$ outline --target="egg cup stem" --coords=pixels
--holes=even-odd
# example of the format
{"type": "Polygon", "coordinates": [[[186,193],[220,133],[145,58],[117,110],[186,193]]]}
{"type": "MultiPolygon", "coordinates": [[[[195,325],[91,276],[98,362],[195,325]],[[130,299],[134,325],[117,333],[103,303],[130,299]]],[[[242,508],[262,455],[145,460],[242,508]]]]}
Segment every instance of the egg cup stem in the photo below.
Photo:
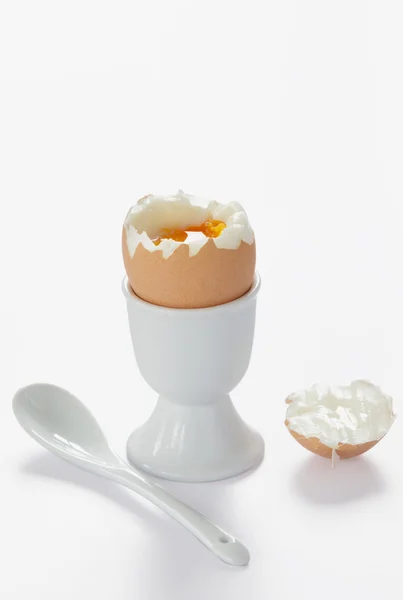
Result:
{"type": "Polygon", "coordinates": [[[237,475],[257,465],[263,459],[264,445],[261,435],[245,424],[237,412],[228,394],[216,401],[198,406],[178,404],[160,396],[152,414],[145,424],[133,432],[127,443],[127,457],[134,466],[154,475],[170,480],[196,482],[220,480],[237,475]]]}
{"type": "Polygon", "coordinates": [[[262,437],[244,422],[236,410],[229,395],[242,379],[248,368],[254,338],[256,299],[260,284],[260,277],[256,273],[251,290],[237,300],[209,308],[193,309],[175,309],[158,306],[144,301],[134,294],[126,278],[123,282],[123,292],[126,299],[131,337],[137,365],[144,379],[160,396],[149,419],[130,436],[127,445],[128,459],[134,466],[154,475],[171,480],[193,482],[214,481],[237,475],[258,465],[264,456],[264,443],[262,437]]]}

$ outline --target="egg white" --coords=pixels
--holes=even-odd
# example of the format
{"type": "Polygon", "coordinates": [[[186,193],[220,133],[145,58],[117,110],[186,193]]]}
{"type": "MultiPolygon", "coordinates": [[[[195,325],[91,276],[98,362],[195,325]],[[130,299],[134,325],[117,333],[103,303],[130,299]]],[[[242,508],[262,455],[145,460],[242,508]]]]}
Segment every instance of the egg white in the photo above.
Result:
{"type": "Polygon", "coordinates": [[[305,390],[293,393],[286,400],[288,406],[286,414],[286,421],[288,429],[306,438],[317,438],[324,445],[332,449],[337,449],[340,444],[349,444],[354,446],[381,439],[388,431],[396,418],[393,410],[391,397],[383,393],[381,389],[370,382],[358,380],[353,382],[349,385],[341,386],[315,384],[305,390]]]}
{"type": "Polygon", "coordinates": [[[195,256],[208,240],[212,239],[217,248],[232,249],[238,249],[242,241],[250,245],[254,242],[254,234],[243,207],[237,201],[224,204],[211,200],[206,207],[202,205],[202,200],[178,190],[178,193],[170,196],[156,195],[149,195],[143,198],[135,205],[131,207],[125,218],[124,225],[126,232],[126,240],[130,257],[133,257],[137,247],[140,243],[150,252],[161,251],[164,258],[171,256],[176,249],[185,243],[189,246],[189,256],[195,256]],[[157,238],[163,228],[184,230],[188,227],[198,226],[210,219],[226,222],[226,227],[217,238],[210,238],[204,236],[200,238],[190,238],[184,242],[179,242],[169,239],[163,239],[157,247],[152,240],[157,238]]]}

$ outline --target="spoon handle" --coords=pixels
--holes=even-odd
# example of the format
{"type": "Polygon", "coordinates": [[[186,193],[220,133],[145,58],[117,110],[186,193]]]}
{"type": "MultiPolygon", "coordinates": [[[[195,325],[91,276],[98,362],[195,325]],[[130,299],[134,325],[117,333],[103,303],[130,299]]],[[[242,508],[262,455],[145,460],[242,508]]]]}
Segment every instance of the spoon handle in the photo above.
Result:
{"type": "Polygon", "coordinates": [[[249,562],[250,556],[246,547],[234,537],[223,530],[197,511],[176,498],[159,486],[152,482],[142,475],[135,473],[128,469],[108,469],[109,477],[118,483],[136,492],[154,504],[188,530],[201,542],[224,562],[236,566],[246,566],[249,562]]]}

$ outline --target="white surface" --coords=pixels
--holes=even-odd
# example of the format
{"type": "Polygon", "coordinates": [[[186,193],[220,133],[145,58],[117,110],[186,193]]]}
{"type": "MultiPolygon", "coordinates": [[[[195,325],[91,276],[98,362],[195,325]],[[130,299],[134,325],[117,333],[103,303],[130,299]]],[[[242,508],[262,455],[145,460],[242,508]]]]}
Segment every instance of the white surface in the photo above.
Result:
{"type": "Polygon", "coordinates": [[[2,560],[0,597],[8,600],[175,599],[287,600],[296,596],[312,600],[350,598],[401,600],[403,588],[399,542],[403,535],[402,400],[403,281],[401,276],[402,234],[403,91],[401,71],[403,7],[400,2],[353,1],[193,2],[6,2],[0,8],[0,134],[1,378],[0,429],[1,508],[0,517],[2,560]],[[120,284],[123,273],[120,245],[121,227],[128,208],[137,197],[158,189],[177,191],[178,187],[201,196],[240,201],[247,210],[258,242],[258,266],[263,282],[258,304],[257,329],[251,367],[232,397],[242,416],[265,435],[266,459],[252,476],[217,484],[163,484],[242,539],[252,552],[249,568],[240,571],[221,564],[176,524],[128,492],[78,471],[42,451],[22,432],[12,416],[10,401],[16,387],[35,381],[50,381],[66,387],[86,402],[120,451],[132,429],[147,417],[155,396],[136,371],[120,284]],[[317,380],[345,383],[360,377],[371,379],[394,398],[398,419],[384,440],[363,459],[338,464],[333,473],[329,463],[309,456],[290,436],[283,424],[286,395],[317,380]]]}
{"type": "Polygon", "coordinates": [[[134,295],[125,276],[122,287],[127,304],[128,320],[136,362],[144,379],[159,396],[158,402],[146,422],[134,431],[128,440],[127,454],[131,463],[154,475],[177,481],[190,482],[216,481],[240,474],[258,465],[264,456],[264,443],[261,435],[244,422],[235,408],[230,395],[246,374],[250,362],[255,330],[256,305],[260,289],[260,278],[256,273],[253,284],[248,293],[237,299],[218,306],[195,309],[179,309],[156,306],[142,300],[134,295]]]}

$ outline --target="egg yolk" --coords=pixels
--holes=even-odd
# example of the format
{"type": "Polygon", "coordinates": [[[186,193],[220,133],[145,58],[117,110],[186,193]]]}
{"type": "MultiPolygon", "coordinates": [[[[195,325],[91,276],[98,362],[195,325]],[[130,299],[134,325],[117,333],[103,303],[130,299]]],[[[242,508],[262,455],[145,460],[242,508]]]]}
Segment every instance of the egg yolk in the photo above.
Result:
{"type": "Polygon", "coordinates": [[[171,239],[178,242],[184,242],[188,236],[188,232],[202,232],[206,237],[213,238],[218,237],[226,226],[224,222],[217,220],[208,220],[198,226],[190,226],[185,229],[187,230],[166,229],[162,229],[160,237],[153,241],[154,244],[158,246],[163,239],[171,239]]]}

